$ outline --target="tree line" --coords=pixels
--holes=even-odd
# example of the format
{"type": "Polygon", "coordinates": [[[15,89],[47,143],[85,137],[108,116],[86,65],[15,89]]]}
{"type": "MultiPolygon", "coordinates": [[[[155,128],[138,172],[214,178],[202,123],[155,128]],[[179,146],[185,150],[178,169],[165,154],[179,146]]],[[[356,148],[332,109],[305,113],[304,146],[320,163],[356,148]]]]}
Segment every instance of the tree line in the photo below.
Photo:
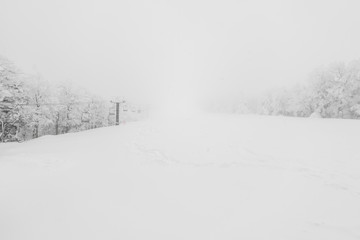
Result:
{"type": "MultiPolygon", "coordinates": [[[[112,125],[114,121],[109,114],[111,103],[94,94],[89,93],[85,90],[77,88],[69,84],[62,84],[58,85],[50,84],[39,75],[29,75],[22,72],[10,61],[4,57],[0,57],[0,142],[13,141],[21,141],[39,137],[45,135],[56,135],[112,125]]],[[[243,98],[236,101],[217,103],[213,105],[211,110],[238,113],[251,113],[267,115],[277,115],[301,117],[345,118],[354,119],[360,119],[360,60],[355,60],[348,63],[335,63],[323,68],[318,69],[312,73],[307,84],[299,85],[290,89],[272,91],[260,98],[243,98]]]]}
{"type": "Polygon", "coordinates": [[[64,84],[54,85],[50,84],[39,75],[29,75],[24,73],[20,70],[10,61],[4,57],[0,57],[0,142],[15,141],[21,141],[36,138],[45,135],[54,135],[67,133],[102,127],[113,124],[109,118],[109,110],[111,103],[83,89],[77,88],[69,84],[64,84]]]}
{"type": "Polygon", "coordinates": [[[356,60],[349,63],[335,63],[315,71],[311,74],[309,83],[307,85],[299,86],[289,90],[285,90],[281,92],[271,94],[264,99],[262,103],[262,110],[264,114],[294,116],[305,117],[314,116],[326,118],[339,118],[358,119],[360,116],[360,60],[356,60]]]}
{"type": "Polygon", "coordinates": [[[236,101],[228,102],[220,106],[216,106],[216,110],[221,111],[237,113],[249,113],[267,115],[277,115],[299,117],[343,118],[350,119],[360,119],[360,60],[355,60],[348,63],[333,63],[328,66],[320,68],[312,72],[306,84],[298,85],[292,88],[274,90],[269,92],[263,96],[254,98],[244,98],[236,101]]]}

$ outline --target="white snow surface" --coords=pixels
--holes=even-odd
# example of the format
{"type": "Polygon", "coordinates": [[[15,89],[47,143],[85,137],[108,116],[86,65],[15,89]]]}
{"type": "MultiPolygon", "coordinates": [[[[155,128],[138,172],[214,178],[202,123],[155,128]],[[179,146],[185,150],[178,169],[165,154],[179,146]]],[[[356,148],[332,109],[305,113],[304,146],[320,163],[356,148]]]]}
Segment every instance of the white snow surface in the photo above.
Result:
{"type": "Polygon", "coordinates": [[[193,118],[183,118],[172,121],[154,119],[84,132],[57,136],[48,136],[24,143],[0,144],[0,240],[103,240],[107,239],[130,240],[175,240],[280,239],[333,240],[360,239],[360,120],[304,119],[277,117],[214,115],[193,118]]]}

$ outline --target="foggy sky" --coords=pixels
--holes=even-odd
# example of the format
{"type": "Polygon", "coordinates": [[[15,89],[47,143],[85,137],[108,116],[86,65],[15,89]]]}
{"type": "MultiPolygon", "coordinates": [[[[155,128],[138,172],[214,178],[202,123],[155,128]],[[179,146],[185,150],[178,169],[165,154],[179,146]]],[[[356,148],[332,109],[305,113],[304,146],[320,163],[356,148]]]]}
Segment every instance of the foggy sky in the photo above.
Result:
{"type": "Polygon", "coordinates": [[[40,72],[48,81],[70,81],[83,86],[96,93],[109,96],[119,95],[143,100],[176,98],[186,102],[199,97],[244,93],[257,93],[269,88],[284,86],[306,81],[310,72],[315,68],[336,61],[349,61],[360,57],[360,2],[356,0],[272,0],[234,0],[210,1],[191,0],[173,1],[75,0],[52,1],[48,0],[0,0],[0,54],[10,59],[27,72],[40,72]]]}

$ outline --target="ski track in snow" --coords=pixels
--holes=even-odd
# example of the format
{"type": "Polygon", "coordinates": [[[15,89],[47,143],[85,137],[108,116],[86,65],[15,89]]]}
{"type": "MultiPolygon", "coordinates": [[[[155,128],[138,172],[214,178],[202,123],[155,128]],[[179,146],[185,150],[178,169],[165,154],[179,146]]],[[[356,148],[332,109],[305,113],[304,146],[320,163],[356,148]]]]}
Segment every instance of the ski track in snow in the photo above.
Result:
{"type": "MultiPolygon", "coordinates": [[[[335,169],[329,170],[318,168],[312,168],[305,164],[303,160],[294,156],[290,158],[285,158],[264,153],[258,150],[251,149],[243,145],[235,143],[224,143],[224,146],[213,147],[209,146],[202,146],[204,156],[214,154],[219,148],[223,151],[218,155],[220,156],[225,153],[232,152],[233,155],[237,156],[237,160],[225,161],[218,161],[218,159],[212,161],[198,162],[194,161],[188,162],[171,155],[166,154],[162,148],[161,150],[161,143],[158,147],[150,146],[153,142],[154,139],[166,138],[168,135],[155,127],[149,128],[144,127],[137,129],[136,137],[133,141],[133,147],[139,152],[158,163],[165,164],[176,164],[193,166],[198,167],[214,166],[225,167],[230,167],[238,165],[250,167],[275,168],[291,171],[297,174],[300,174],[311,177],[319,181],[321,181],[324,186],[337,190],[347,192],[360,198],[360,189],[359,185],[353,187],[345,182],[360,182],[360,176],[353,177],[348,174],[339,172],[335,169]]],[[[187,152],[187,146],[185,145],[183,151],[187,152]]],[[[207,136],[204,138],[208,138],[211,136],[207,136]]]]}

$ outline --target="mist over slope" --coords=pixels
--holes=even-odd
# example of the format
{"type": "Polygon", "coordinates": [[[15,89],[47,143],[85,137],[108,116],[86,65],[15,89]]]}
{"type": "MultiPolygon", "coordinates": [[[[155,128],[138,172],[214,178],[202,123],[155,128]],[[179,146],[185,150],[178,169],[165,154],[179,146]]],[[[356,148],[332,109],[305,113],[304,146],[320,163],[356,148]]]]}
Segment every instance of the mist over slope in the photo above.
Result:
{"type": "Polygon", "coordinates": [[[350,120],[304,119],[277,117],[214,115],[179,118],[175,121],[155,119],[60,136],[48,136],[20,144],[0,144],[0,240],[37,239],[234,239],[360,239],[360,152],[357,142],[360,131],[360,122],[350,120]]]}

